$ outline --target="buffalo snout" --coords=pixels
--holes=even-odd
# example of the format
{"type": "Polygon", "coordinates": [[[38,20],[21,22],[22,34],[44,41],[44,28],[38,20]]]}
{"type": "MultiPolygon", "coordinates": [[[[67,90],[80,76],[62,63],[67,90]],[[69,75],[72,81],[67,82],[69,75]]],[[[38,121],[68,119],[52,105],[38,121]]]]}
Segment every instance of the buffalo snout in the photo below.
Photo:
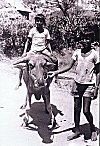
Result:
{"type": "Polygon", "coordinates": [[[37,80],[38,85],[40,86],[44,86],[44,82],[43,78],[41,78],[37,80]]]}

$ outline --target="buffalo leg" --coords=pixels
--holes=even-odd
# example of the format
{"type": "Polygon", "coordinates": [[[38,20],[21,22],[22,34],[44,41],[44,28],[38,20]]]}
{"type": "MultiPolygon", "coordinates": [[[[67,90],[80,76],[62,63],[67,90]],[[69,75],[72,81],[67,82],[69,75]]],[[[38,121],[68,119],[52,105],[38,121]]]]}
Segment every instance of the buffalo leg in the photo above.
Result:
{"type": "Polygon", "coordinates": [[[27,93],[26,100],[25,113],[23,119],[22,127],[23,126],[25,126],[23,127],[28,126],[29,116],[29,111],[31,107],[31,100],[32,94],[28,92],[27,93]]]}
{"type": "Polygon", "coordinates": [[[56,121],[53,113],[51,104],[50,103],[50,92],[49,89],[47,93],[43,95],[43,99],[45,104],[45,108],[46,112],[50,115],[50,122],[49,129],[53,128],[55,125],[56,121]]]}
{"type": "Polygon", "coordinates": [[[25,102],[20,108],[21,109],[26,109],[27,108],[28,109],[29,108],[30,110],[31,106],[31,98],[32,94],[27,91],[27,93],[26,97],[25,102]]]}

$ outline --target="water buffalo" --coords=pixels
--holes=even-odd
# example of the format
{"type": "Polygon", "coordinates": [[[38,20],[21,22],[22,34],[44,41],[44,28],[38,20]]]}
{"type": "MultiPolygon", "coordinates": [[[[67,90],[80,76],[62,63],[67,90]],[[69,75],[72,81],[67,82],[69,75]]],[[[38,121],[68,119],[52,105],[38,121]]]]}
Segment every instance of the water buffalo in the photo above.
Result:
{"type": "Polygon", "coordinates": [[[34,54],[30,53],[26,56],[21,58],[14,62],[14,66],[20,68],[21,68],[20,62],[21,63],[26,63],[26,67],[23,70],[23,79],[26,85],[27,91],[26,99],[24,107],[25,109],[25,114],[23,120],[23,125],[26,126],[28,125],[29,118],[29,114],[28,112],[31,107],[31,98],[33,94],[37,100],[40,100],[41,96],[43,98],[45,105],[45,111],[50,115],[51,119],[51,121],[49,127],[51,127],[52,128],[55,124],[56,123],[55,118],[52,111],[52,107],[50,103],[50,91],[49,87],[52,80],[48,75],[48,71],[53,70],[54,70],[54,64],[50,59],[50,58],[42,54],[34,54]]]}

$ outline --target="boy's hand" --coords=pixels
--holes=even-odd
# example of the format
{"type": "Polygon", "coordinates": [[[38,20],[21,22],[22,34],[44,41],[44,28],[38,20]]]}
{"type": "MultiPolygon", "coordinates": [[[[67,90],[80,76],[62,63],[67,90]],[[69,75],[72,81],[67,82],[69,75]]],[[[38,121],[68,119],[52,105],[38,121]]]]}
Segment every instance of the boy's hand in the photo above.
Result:
{"type": "Polygon", "coordinates": [[[93,100],[97,98],[98,94],[99,87],[96,86],[94,90],[94,95],[92,99],[93,99],[93,100]]]}
{"type": "Polygon", "coordinates": [[[50,71],[49,73],[48,71],[48,75],[51,79],[52,78],[55,76],[55,72],[54,71],[50,71]]]}
{"type": "Polygon", "coordinates": [[[53,51],[50,51],[50,52],[53,57],[53,51]]]}
{"type": "Polygon", "coordinates": [[[22,57],[25,57],[27,54],[25,51],[22,55],[22,57]]]}

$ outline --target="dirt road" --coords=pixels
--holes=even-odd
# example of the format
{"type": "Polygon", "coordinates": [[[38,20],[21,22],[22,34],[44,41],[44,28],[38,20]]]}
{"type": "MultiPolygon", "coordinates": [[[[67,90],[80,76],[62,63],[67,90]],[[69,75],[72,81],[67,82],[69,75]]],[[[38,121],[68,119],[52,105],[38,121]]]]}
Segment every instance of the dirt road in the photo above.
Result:
{"type": "MultiPolygon", "coordinates": [[[[23,86],[18,89],[20,90],[15,90],[14,88],[17,82],[18,76],[18,71],[12,68],[11,67],[10,63],[8,63],[2,62],[4,63],[0,63],[0,146],[43,146],[47,145],[54,146],[99,146],[99,134],[98,136],[98,140],[95,142],[91,142],[91,140],[84,141],[83,135],[76,139],[71,141],[67,141],[67,136],[72,133],[72,128],[74,127],[73,120],[73,98],[70,94],[70,89],[71,81],[73,80],[68,79],[61,81],[62,85],[62,88],[58,88],[53,82],[51,85],[51,103],[58,123],[60,127],[57,129],[53,131],[48,130],[47,127],[49,119],[48,115],[44,112],[44,107],[43,100],[37,101],[36,101],[33,96],[32,101],[32,105],[31,112],[32,118],[34,118],[33,122],[36,126],[35,128],[32,123],[28,128],[23,128],[20,126],[22,121],[22,118],[18,116],[23,112],[20,110],[20,106],[24,103],[26,93],[26,89],[24,83],[23,82],[23,86]]],[[[94,122],[98,130],[99,124],[99,101],[98,99],[92,102],[92,109],[94,117],[94,122]]],[[[81,132],[87,135],[89,134],[89,126],[83,114],[81,116],[81,132]]]]}

